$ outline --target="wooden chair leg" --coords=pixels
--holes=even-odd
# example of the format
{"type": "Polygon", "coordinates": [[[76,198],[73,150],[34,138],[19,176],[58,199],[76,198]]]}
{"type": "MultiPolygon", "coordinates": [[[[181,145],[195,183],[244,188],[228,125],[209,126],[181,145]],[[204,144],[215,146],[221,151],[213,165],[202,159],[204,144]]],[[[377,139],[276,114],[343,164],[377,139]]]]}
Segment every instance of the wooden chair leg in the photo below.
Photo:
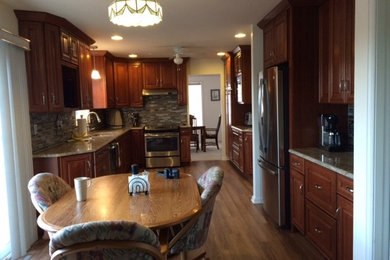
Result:
{"type": "Polygon", "coordinates": [[[219,150],[218,139],[216,136],[215,140],[218,151],[219,150]]]}

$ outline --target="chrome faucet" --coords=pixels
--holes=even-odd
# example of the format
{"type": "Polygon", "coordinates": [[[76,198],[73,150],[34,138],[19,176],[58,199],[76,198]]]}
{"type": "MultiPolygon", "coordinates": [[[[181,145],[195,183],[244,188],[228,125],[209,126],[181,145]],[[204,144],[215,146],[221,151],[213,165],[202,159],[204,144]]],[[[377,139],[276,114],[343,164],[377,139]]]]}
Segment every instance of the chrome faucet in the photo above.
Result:
{"type": "Polygon", "coordinates": [[[96,112],[90,111],[88,114],[87,119],[88,125],[87,123],[88,131],[88,132],[96,129],[94,128],[91,129],[90,126],[90,118],[91,114],[95,115],[96,118],[98,123],[102,122],[101,121],[101,120],[96,112]]]}

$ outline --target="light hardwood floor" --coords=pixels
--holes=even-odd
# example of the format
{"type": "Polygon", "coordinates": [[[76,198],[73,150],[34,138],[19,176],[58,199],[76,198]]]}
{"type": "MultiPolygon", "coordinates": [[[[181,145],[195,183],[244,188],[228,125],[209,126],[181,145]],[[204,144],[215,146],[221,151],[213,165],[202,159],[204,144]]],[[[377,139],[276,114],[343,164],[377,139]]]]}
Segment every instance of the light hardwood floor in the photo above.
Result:
{"type": "MultiPolygon", "coordinates": [[[[225,176],[222,188],[217,197],[206,244],[207,258],[212,259],[280,259],[286,260],[291,259],[324,259],[313,246],[298,233],[291,232],[290,230],[282,230],[277,228],[275,224],[269,222],[262,209],[261,205],[255,205],[251,203],[252,189],[251,179],[241,175],[228,161],[197,161],[191,163],[191,166],[181,167],[181,173],[189,173],[197,178],[211,166],[219,166],[225,171],[225,176]]],[[[29,252],[33,259],[49,259],[48,250],[48,240],[38,240],[29,252]]]]}

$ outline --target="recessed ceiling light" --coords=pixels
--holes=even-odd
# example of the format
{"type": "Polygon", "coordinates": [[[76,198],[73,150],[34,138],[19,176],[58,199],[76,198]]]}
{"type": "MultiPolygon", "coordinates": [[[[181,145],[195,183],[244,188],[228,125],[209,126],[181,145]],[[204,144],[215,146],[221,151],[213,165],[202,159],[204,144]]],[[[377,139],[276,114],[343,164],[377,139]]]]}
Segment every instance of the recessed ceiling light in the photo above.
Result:
{"type": "Polygon", "coordinates": [[[132,58],[137,58],[139,56],[136,54],[129,54],[129,57],[132,58]]]}
{"type": "Polygon", "coordinates": [[[237,33],[235,36],[235,38],[242,38],[246,37],[246,34],[244,33],[237,33]]]}
{"type": "Polygon", "coordinates": [[[114,35],[110,37],[112,38],[110,39],[118,41],[120,40],[123,40],[123,37],[119,35],[114,35]]]}
{"type": "Polygon", "coordinates": [[[218,52],[217,55],[219,56],[223,56],[227,53],[223,52],[218,52]]]}

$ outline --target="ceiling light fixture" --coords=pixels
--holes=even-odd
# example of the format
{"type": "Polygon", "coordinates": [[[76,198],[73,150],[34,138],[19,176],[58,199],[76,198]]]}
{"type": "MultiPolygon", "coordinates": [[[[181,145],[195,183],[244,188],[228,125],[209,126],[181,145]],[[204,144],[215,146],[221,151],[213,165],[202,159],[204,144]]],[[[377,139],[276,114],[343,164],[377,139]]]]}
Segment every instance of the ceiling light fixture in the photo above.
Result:
{"type": "Polygon", "coordinates": [[[117,41],[123,40],[123,37],[119,35],[114,35],[110,37],[112,38],[110,39],[117,41]]]}
{"type": "Polygon", "coordinates": [[[97,47],[95,44],[94,46],[90,46],[91,51],[92,49],[93,63],[93,69],[91,73],[91,78],[95,80],[101,79],[101,78],[100,74],[98,70],[96,70],[95,63],[95,57],[94,50],[98,48],[97,47]]]}
{"type": "Polygon", "coordinates": [[[118,25],[128,27],[134,26],[132,27],[143,26],[141,27],[149,26],[160,23],[162,19],[162,9],[160,5],[157,0],[114,0],[108,8],[108,14],[111,22],[118,25]]]}
{"type": "Polygon", "coordinates": [[[244,33],[237,33],[235,36],[235,38],[242,38],[246,37],[246,34],[244,33]]]}
{"type": "Polygon", "coordinates": [[[219,56],[223,56],[227,53],[223,52],[218,52],[217,55],[219,56]]]}
{"type": "Polygon", "coordinates": [[[139,56],[136,54],[129,54],[128,56],[131,58],[136,58],[139,56]]]}
{"type": "Polygon", "coordinates": [[[173,60],[175,64],[179,65],[183,63],[183,59],[178,52],[177,54],[176,52],[175,56],[174,60],[173,60]]]}

